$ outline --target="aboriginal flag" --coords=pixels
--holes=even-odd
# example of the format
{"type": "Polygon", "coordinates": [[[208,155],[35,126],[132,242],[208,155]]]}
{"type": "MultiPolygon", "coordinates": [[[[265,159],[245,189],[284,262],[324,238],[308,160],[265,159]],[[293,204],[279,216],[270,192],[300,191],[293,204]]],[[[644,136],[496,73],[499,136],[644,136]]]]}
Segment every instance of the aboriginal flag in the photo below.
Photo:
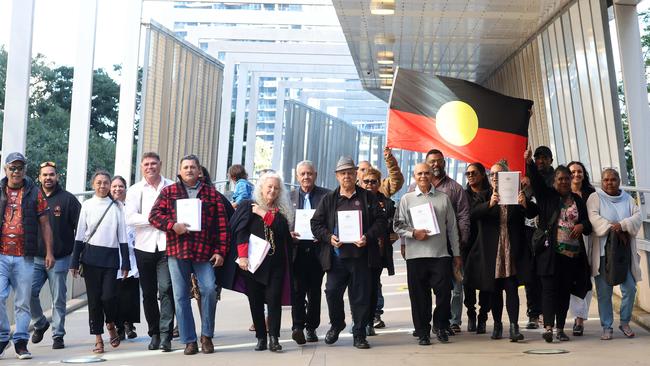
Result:
{"type": "Polygon", "coordinates": [[[440,150],[447,156],[467,162],[480,162],[488,168],[500,159],[506,159],[512,171],[524,171],[524,163],[523,154],[527,147],[529,117],[533,101],[509,97],[467,81],[448,77],[434,76],[411,70],[399,68],[396,74],[390,100],[390,106],[387,129],[387,146],[415,151],[426,152],[434,148],[440,150]]]}

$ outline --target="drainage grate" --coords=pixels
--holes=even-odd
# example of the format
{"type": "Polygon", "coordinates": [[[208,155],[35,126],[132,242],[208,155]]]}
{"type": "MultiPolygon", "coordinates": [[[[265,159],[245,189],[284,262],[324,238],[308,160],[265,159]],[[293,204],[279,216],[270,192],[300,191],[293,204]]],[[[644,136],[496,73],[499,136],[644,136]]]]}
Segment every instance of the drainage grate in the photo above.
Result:
{"type": "Polygon", "coordinates": [[[559,354],[569,353],[569,351],[568,350],[560,349],[532,349],[534,350],[529,350],[522,352],[528,354],[540,355],[559,354]]]}
{"type": "Polygon", "coordinates": [[[84,356],[82,357],[78,357],[67,359],[61,360],[62,363],[76,364],[80,364],[93,363],[102,362],[106,361],[106,360],[100,357],[84,356]]]}

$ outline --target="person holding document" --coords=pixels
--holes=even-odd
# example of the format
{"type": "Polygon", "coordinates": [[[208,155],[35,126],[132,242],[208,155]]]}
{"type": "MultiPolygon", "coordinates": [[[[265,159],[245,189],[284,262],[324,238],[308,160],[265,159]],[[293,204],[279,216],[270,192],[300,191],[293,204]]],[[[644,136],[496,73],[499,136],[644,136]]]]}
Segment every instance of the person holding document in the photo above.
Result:
{"type": "Polygon", "coordinates": [[[197,337],[190,302],[191,274],[194,273],[198,281],[201,300],[201,335],[200,340],[203,353],[214,353],[213,341],[216,301],[215,272],[212,268],[222,266],[227,253],[230,237],[226,207],[229,203],[223,200],[214,187],[200,179],[200,162],[194,154],[181,158],[178,180],[175,184],[163,188],[150,211],[149,220],[152,226],[166,233],[166,250],[180,335],[180,341],[185,344],[184,355],[192,355],[198,353],[197,337]],[[190,200],[199,200],[198,213],[192,212],[183,213],[178,210],[179,202],[190,202],[190,200]],[[200,222],[189,223],[197,218],[200,222]],[[199,224],[201,231],[196,231],[199,224]]]}
{"type": "MultiPolygon", "coordinates": [[[[526,252],[523,250],[526,243],[524,228],[525,217],[531,218],[537,215],[537,207],[525,197],[523,191],[518,192],[518,205],[503,205],[497,187],[504,175],[499,173],[508,172],[508,167],[505,161],[499,161],[491,167],[490,174],[491,189],[479,193],[485,198],[471,208],[471,220],[476,223],[478,233],[474,238],[474,243],[465,263],[466,284],[470,287],[491,293],[491,305],[494,323],[491,339],[501,339],[503,330],[501,319],[503,308],[503,291],[506,291],[506,306],[510,323],[510,341],[516,342],[524,339],[518,327],[519,306],[518,285],[529,277],[529,269],[526,252]]],[[[517,184],[520,180],[515,179],[517,184]]]]}
{"type": "MultiPolygon", "coordinates": [[[[247,295],[257,340],[256,351],[268,350],[275,352],[281,351],[282,347],[279,342],[282,306],[291,304],[289,255],[293,241],[289,228],[289,223],[292,218],[292,209],[285,192],[281,176],[274,172],[263,174],[258,181],[253,194],[254,200],[242,200],[231,220],[231,228],[236,246],[239,267],[234,275],[233,283],[225,284],[226,289],[242,290],[247,295]],[[268,331],[265,323],[264,308],[265,302],[268,307],[268,331]],[[243,279],[243,287],[232,286],[243,279]],[[269,337],[267,342],[267,331],[269,337]]],[[[233,266],[230,260],[227,266],[233,266]]]]}
{"type": "Polygon", "coordinates": [[[322,200],[311,221],[311,228],[315,238],[321,242],[320,260],[323,270],[327,272],[327,278],[325,291],[331,326],[325,337],[325,343],[331,345],[337,341],[340,333],[346,327],[343,297],[347,288],[353,320],[353,344],[356,348],[365,349],[370,347],[366,339],[366,326],[369,320],[370,304],[371,279],[370,268],[378,268],[381,263],[378,240],[385,235],[387,222],[384,214],[375,195],[356,185],[356,166],[350,157],[340,157],[336,167],[336,177],[340,186],[334,191],[327,194],[322,200]]]}
{"type": "Polygon", "coordinates": [[[431,290],[433,289],[436,299],[436,306],[433,312],[433,322],[438,340],[443,343],[448,342],[448,334],[446,330],[449,326],[451,310],[450,302],[454,276],[452,272],[452,258],[447,248],[448,241],[453,255],[453,271],[459,274],[462,264],[460,254],[459,235],[456,218],[451,201],[445,193],[435,190],[432,184],[433,173],[431,167],[423,162],[415,165],[414,176],[416,183],[415,191],[407,193],[400,200],[393,224],[395,232],[405,239],[404,254],[407,266],[407,277],[412,316],[416,335],[419,339],[419,345],[431,345],[430,337],[432,313],[432,301],[431,290]]]}
{"type": "Polygon", "coordinates": [[[322,199],[330,190],[314,185],[317,177],[317,172],[312,162],[306,160],[298,163],[296,167],[296,178],[301,187],[290,192],[290,198],[296,218],[292,235],[294,242],[292,254],[294,297],[292,303],[292,339],[299,344],[318,341],[316,330],[320,324],[321,302],[321,289],[324,273],[319,261],[320,245],[313,237],[311,231],[310,220],[322,199]],[[305,219],[299,220],[299,216],[305,219]]]}

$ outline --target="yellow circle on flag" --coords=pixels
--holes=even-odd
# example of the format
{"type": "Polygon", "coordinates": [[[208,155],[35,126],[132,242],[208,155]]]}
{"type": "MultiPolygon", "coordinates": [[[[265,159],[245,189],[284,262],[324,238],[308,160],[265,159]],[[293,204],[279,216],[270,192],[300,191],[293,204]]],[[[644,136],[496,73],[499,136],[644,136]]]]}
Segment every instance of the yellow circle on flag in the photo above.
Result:
{"type": "Polygon", "coordinates": [[[445,140],[454,145],[458,146],[462,146],[466,145],[472,141],[476,135],[478,130],[478,118],[476,113],[470,105],[461,101],[451,101],[442,105],[436,114],[436,127],[439,133],[445,140]]]}

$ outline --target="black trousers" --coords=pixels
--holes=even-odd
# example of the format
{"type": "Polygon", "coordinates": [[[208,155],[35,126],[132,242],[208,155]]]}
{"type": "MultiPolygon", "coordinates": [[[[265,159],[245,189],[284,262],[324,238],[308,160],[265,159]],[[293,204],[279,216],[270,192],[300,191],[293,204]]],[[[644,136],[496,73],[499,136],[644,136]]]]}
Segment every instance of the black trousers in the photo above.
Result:
{"type": "Polygon", "coordinates": [[[256,338],[266,338],[267,330],[265,322],[264,307],[266,302],[268,310],[268,321],[269,325],[268,334],[271,336],[280,337],[280,332],[282,308],[281,305],[284,268],[271,268],[267,285],[258,282],[249,272],[238,269],[239,273],[244,279],[247,290],[246,292],[249,302],[249,306],[256,334],[256,338]]]}
{"type": "Polygon", "coordinates": [[[306,329],[315,330],[320,325],[321,305],[321,290],[324,273],[318,259],[311,248],[299,248],[294,263],[294,274],[293,278],[294,292],[291,311],[293,324],[292,329],[306,329]]]}
{"type": "Polygon", "coordinates": [[[135,255],[140,277],[140,285],[142,290],[144,314],[148,325],[148,332],[149,336],[156,335],[165,335],[171,339],[173,328],[173,323],[175,311],[171,279],[168,266],[166,253],[158,251],[153,253],[142,251],[135,249],[135,255]],[[160,296],[160,309],[158,302],[160,296]]]}
{"type": "Polygon", "coordinates": [[[432,299],[431,290],[433,289],[436,299],[436,306],[433,312],[433,324],[439,329],[445,329],[449,326],[449,322],[451,315],[451,308],[450,304],[453,285],[452,278],[452,261],[451,257],[444,257],[440,258],[419,258],[407,260],[407,280],[413,321],[416,333],[419,336],[429,335],[431,330],[432,308],[432,299]]]}
{"type": "Polygon", "coordinates": [[[365,323],[368,325],[373,323],[379,297],[379,293],[381,286],[381,275],[384,268],[370,268],[370,281],[371,285],[370,292],[370,302],[367,322],[365,323]]]}
{"type": "MultiPolygon", "coordinates": [[[[525,287],[527,308],[527,317],[539,317],[542,313],[542,290],[541,279],[536,273],[536,261],[532,257],[530,263],[531,280],[525,283],[525,287]]],[[[535,230],[534,228],[527,226],[525,228],[526,242],[528,245],[532,245],[532,236],[535,230]]]]}
{"type": "Polygon", "coordinates": [[[583,269],[578,260],[560,254],[554,253],[555,257],[555,271],[553,275],[545,276],[541,276],[542,290],[542,307],[544,318],[544,327],[551,327],[555,326],[559,329],[564,329],[566,318],[570,302],[570,296],[571,284],[574,278],[574,271],[583,269]]]}
{"type": "Polygon", "coordinates": [[[113,268],[106,268],[83,264],[83,271],[87,294],[88,304],[89,322],[90,334],[96,335],[103,334],[104,327],[104,323],[114,323],[117,319],[116,292],[118,279],[116,279],[117,269],[113,268]]]}
{"type": "Polygon", "coordinates": [[[132,324],[140,322],[140,287],[138,278],[130,277],[129,278],[117,280],[116,303],[118,307],[116,324],[119,329],[123,329],[125,321],[132,324]]]}
{"type": "Polygon", "coordinates": [[[494,287],[495,287],[491,297],[492,301],[492,313],[494,321],[499,323],[502,321],[503,303],[503,293],[505,290],[506,296],[506,307],[508,314],[510,324],[518,324],[519,308],[518,284],[516,276],[511,276],[511,277],[495,279],[494,287]]]}
{"type": "Polygon", "coordinates": [[[326,287],[325,291],[331,326],[340,329],[345,328],[345,313],[343,296],[347,288],[349,302],[353,320],[353,335],[359,337],[366,337],[365,328],[369,319],[370,305],[371,278],[370,269],[368,266],[368,260],[366,256],[358,258],[346,258],[342,259],[332,254],[332,267],[327,273],[326,287]]]}
{"type": "MultiPolygon", "coordinates": [[[[476,289],[471,288],[465,284],[463,285],[464,297],[464,304],[467,309],[467,313],[468,317],[472,318],[477,317],[476,306],[477,302],[476,289]]],[[[491,293],[487,291],[480,290],[478,296],[478,306],[479,304],[478,320],[486,321],[492,305],[491,302],[491,293]]]]}

